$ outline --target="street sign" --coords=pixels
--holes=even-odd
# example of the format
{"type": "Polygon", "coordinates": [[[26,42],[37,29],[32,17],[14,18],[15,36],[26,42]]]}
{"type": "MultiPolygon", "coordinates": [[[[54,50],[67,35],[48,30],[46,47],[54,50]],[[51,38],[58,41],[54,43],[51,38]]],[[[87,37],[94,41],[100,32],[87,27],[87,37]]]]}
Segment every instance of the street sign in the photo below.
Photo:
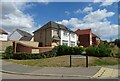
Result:
{"type": "Polygon", "coordinates": [[[88,56],[87,55],[85,56],[71,56],[70,54],[70,68],[72,65],[72,59],[71,61],[72,57],[74,59],[86,59],[86,67],[88,67],[88,56]]]}

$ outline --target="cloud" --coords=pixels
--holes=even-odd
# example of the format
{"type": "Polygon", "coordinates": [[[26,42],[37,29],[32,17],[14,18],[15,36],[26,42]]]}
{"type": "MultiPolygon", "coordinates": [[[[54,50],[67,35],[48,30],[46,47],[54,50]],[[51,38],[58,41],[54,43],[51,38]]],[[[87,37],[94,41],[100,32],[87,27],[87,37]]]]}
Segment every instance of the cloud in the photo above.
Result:
{"type": "Polygon", "coordinates": [[[68,20],[57,21],[57,23],[65,25],[68,27],[69,27],[74,31],[78,29],[86,29],[91,28],[93,33],[94,33],[100,37],[101,37],[101,38],[106,36],[109,37],[117,35],[116,36],[118,35],[118,25],[116,24],[111,24],[111,22],[106,19],[108,18],[114,15],[114,14],[113,12],[109,12],[105,9],[102,10],[98,9],[99,10],[90,13],[85,16],[84,16],[82,20],[77,18],[71,18],[68,20]]]}
{"type": "Polygon", "coordinates": [[[89,13],[94,9],[91,7],[85,7],[83,10],[79,9],[73,12],[76,14],[83,13],[89,13]]]}
{"type": "Polygon", "coordinates": [[[113,4],[114,2],[118,2],[120,0],[104,0],[100,6],[108,6],[113,4]]]}
{"type": "Polygon", "coordinates": [[[105,9],[101,10],[99,9],[96,11],[92,12],[84,17],[83,20],[86,22],[94,22],[99,21],[112,16],[116,13],[112,12],[109,12],[105,9]]]}
{"type": "Polygon", "coordinates": [[[34,19],[31,15],[23,13],[23,12],[26,8],[30,8],[31,7],[30,3],[29,5],[23,2],[2,2],[2,11],[1,15],[2,13],[2,18],[0,18],[0,19],[2,22],[1,26],[4,28],[2,29],[4,29],[9,32],[10,32],[10,33],[16,29],[22,29],[26,31],[30,32],[34,31],[34,22],[35,24],[34,19]]]}
{"type": "Polygon", "coordinates": [[[70,12],[69,11],[65,11],[65,14],[70,15],[70,12]]]}
{"type": "Polygon", "coordinates": [[[73,12],[76,14],[82,13],[82,11],[83,10],[79,9],[73,12]]]}
{"type": "Polygon", "coordinates": [[[93,33],[97,34],[99,37],[108,36],[118,35],[118,25],[116,24],[111,24],[109,21],[103,22],[98,21],[100,22],[83,22],[77,18],[70,18],[72,19],[59,21],[57,23],[65,25],[68,27],[72,27],[70,28],[74,31],[78,29],[87,29],[91,28],[93,33]]]}
{"type": "Polygon", "coordinates": [[[94,9],[91,7],[85,7],[83,10],[83,12],[90,12],[94,9]]]}

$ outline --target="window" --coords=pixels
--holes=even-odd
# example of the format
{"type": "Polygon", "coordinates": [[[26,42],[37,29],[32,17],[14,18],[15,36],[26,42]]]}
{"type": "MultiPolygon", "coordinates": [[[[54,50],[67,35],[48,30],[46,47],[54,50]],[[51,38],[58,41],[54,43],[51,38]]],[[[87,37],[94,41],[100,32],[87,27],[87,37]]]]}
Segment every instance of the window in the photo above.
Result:
{"type": "Polygon", "coordinates": [[[63,36],[68,36],[68,32],[66,31],[65,30],[63,34],[65,35],[63,36]]]}
{"type": "Polygon", "coordinates": [[[57,30],[53,30],[53,35],[57,35],[57,30]]]}
{"type": "Polygon", "coordinates": [[[68,41],[63,40],[62,43],[62,45],[64,45],[68,46],[68,41]]]}
{"type": "Polygon", "coordinates": [[[75,46],[75,42],[71,41],[71,45],[72,47],[75,46]]]}

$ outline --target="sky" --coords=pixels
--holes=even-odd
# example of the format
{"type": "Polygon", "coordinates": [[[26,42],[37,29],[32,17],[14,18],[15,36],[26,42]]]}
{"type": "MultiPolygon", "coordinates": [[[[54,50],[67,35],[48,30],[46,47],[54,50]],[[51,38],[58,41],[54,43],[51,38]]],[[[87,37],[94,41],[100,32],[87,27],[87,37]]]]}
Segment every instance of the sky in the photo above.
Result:
{"type": "Polygon", "coordinates": [[[91,2],[49,2],[48,0],[44,2],[4,2],[0,3],[1,9],[2,7],[2,11],[0,14],[2,15],[0,19],[2,22],[0,23],[0,27],[5,30],[10,34],[17,29],[25,30],[26,31],[30,33],[31,33],[39,28],[45,24],[50,21],[53,21],[57,23],[62,24],[74,31],[78,29],[87,29],[91,28],[93,33],[97,35],[103,40],[113,40],[117,38],[118,38],[118,20],[120,17],[118,10],[119,9],[120,9],[118,6],[118,2],[105,2],[108,0],[106,0],[102,2],[98,2],[101,0],[95,0],[91,2]]]}

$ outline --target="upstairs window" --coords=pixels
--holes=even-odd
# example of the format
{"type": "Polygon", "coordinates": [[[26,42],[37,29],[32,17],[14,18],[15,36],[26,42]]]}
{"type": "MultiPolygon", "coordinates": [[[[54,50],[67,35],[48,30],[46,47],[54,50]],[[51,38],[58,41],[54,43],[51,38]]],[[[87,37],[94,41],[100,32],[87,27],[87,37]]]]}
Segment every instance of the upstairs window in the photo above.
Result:
{"type": "Polygon", "coordinates": [[[57,35],[57,33],[58,35],[57,30],[53,30],[53,35],[57,35]]]}
{"type": "Polygon", "coordinates": [[[65,30],[63,34],[65,35],[63,36],[68,36],[69,33],[66,31],[65,30]]]}

